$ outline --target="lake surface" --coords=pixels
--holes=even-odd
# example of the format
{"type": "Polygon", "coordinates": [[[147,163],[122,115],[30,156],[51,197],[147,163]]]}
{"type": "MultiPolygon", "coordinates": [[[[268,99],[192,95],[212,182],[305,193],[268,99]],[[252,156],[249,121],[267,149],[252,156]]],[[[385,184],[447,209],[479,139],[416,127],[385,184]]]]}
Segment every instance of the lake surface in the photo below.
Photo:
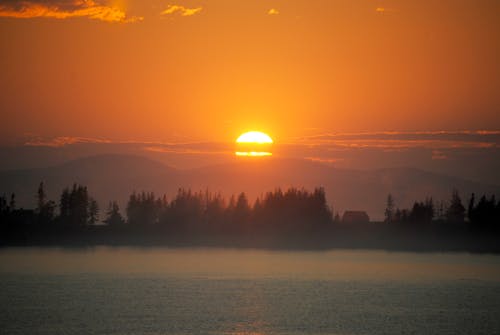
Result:
{"type": "Polygon", "coordinates": [[[353,251],[301,252],[218,249],[116,248],[100,247],[89,249],[14,248],[0,249],[0,333],[5,334],[224,334],[232,335],[285,334],[500,334],[500,255],[405,253],[373,251],[353,251]]]}

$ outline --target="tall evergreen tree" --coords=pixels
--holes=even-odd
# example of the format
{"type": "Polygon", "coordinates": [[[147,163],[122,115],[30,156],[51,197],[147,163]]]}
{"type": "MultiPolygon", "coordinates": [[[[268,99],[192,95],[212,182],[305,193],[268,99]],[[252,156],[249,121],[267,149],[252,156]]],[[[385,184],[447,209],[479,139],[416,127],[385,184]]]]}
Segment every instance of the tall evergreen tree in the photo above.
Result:
{"type": "Polygon", "coordinates": [[[112,201],[114,202],[110,202],[108,207],[106,220],[105,218],[104,222],[108,225],[113,226],[118,226],[122,225],[126,222],[125,221],[119,211],[119,207],[117,201],[112,201]]]}
{"type": "Polygon", "coordinates": [[[10,209],[10,211],[14,211],[16,208],[16,197],[15,193],[12,193],[11,196],[9,205],[10,209]]]}
{"type": "Polygon", "coordinates": [[[75,184],[74,184],[71,190],[66,187],[63,191],[60,198],[60,218],[63,223],[75,226],[85,226],[89,221],[89,214],[90,202],[87,187],[75,184]]]}
{"type": "Polygon", "coordinates": [[[465,213],[465,208],[462,203],[461,199],[457,190],[455,188],[452,192],[452,196],[450,202],[450,204],[446,212],[446,217],[449,222],[459,223],[464,221],[465,213]]]}
{"type": "Polygon", "coordinates": [[[90,198],[89,203],[88,214],[89,220],[89,224],[93,225],[98,222],[99,214],[99,208],[98,204],[96,200],[92,198],[90,198]]]}
{"type": "Polygon", "coordinates": [[[63,222],[67,221],[69,219],[70,213],[70,193],[68,188],[65,188],[62,193],[60,199],[59,207],[60,209],[60,217],[63,222]]]}
{"type": "Polygon", "coordinates": [[[40,182],[37,193],[37,211],[39,214],[43,212],[43,208],[45,207],[46,201],[46,194],[44,188],[44,183],[42,182],[40,182]]]}
{"type": "Polygon", "coordinates": [[[394,200],[391,194],[388,194],[386,203],[385,216],[385,222],[389,223],[393,221],[394,217],[394,206],[395,208],[394,200]]]}

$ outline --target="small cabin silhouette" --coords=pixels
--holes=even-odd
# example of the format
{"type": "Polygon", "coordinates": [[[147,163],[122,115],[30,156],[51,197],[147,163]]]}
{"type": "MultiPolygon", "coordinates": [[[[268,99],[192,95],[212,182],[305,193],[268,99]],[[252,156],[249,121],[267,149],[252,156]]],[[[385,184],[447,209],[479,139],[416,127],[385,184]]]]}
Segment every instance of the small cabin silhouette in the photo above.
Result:
{"type": "Polygon", "coordinates": [[[364,211],[345,211],[342,218],[342,222],[345,223],[367,223],[369,222],[369,218],[368,214],[364,211]]]}

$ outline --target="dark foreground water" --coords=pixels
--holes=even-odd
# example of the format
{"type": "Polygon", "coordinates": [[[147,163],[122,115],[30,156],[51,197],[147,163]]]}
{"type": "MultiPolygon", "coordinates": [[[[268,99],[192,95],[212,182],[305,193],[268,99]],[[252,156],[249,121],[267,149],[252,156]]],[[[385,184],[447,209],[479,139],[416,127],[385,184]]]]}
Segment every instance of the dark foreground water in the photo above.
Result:
{"type": "Polygon", "coordinates": [[[0,249],[0,334],[496,334],[500,333],[500,255],[387,253],[375,251],[286,252],[212,249],[170,249],[97,248],[86,250],[32,249],[0,249]]]}

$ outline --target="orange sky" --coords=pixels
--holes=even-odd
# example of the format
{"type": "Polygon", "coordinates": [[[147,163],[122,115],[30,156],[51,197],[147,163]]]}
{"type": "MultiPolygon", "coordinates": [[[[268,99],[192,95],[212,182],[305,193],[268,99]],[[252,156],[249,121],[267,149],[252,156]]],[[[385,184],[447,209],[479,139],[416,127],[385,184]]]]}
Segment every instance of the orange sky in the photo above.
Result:
{"type": "Polygon", "coordinates": [[[47,0],[18,1],[8,0],[0,4],[0,112],[0,142],[7,143],[32,137],[80,136],[117,140],[162,141],[180,140],[227,141],[235,139],[244,130],[259,129],[267,132],[277,140],[331,132],[500,129],[500,1],[376,1],[292,0],[258,1],[213,0],[197,1],[119,0],[115,1],[47,0]]]}

